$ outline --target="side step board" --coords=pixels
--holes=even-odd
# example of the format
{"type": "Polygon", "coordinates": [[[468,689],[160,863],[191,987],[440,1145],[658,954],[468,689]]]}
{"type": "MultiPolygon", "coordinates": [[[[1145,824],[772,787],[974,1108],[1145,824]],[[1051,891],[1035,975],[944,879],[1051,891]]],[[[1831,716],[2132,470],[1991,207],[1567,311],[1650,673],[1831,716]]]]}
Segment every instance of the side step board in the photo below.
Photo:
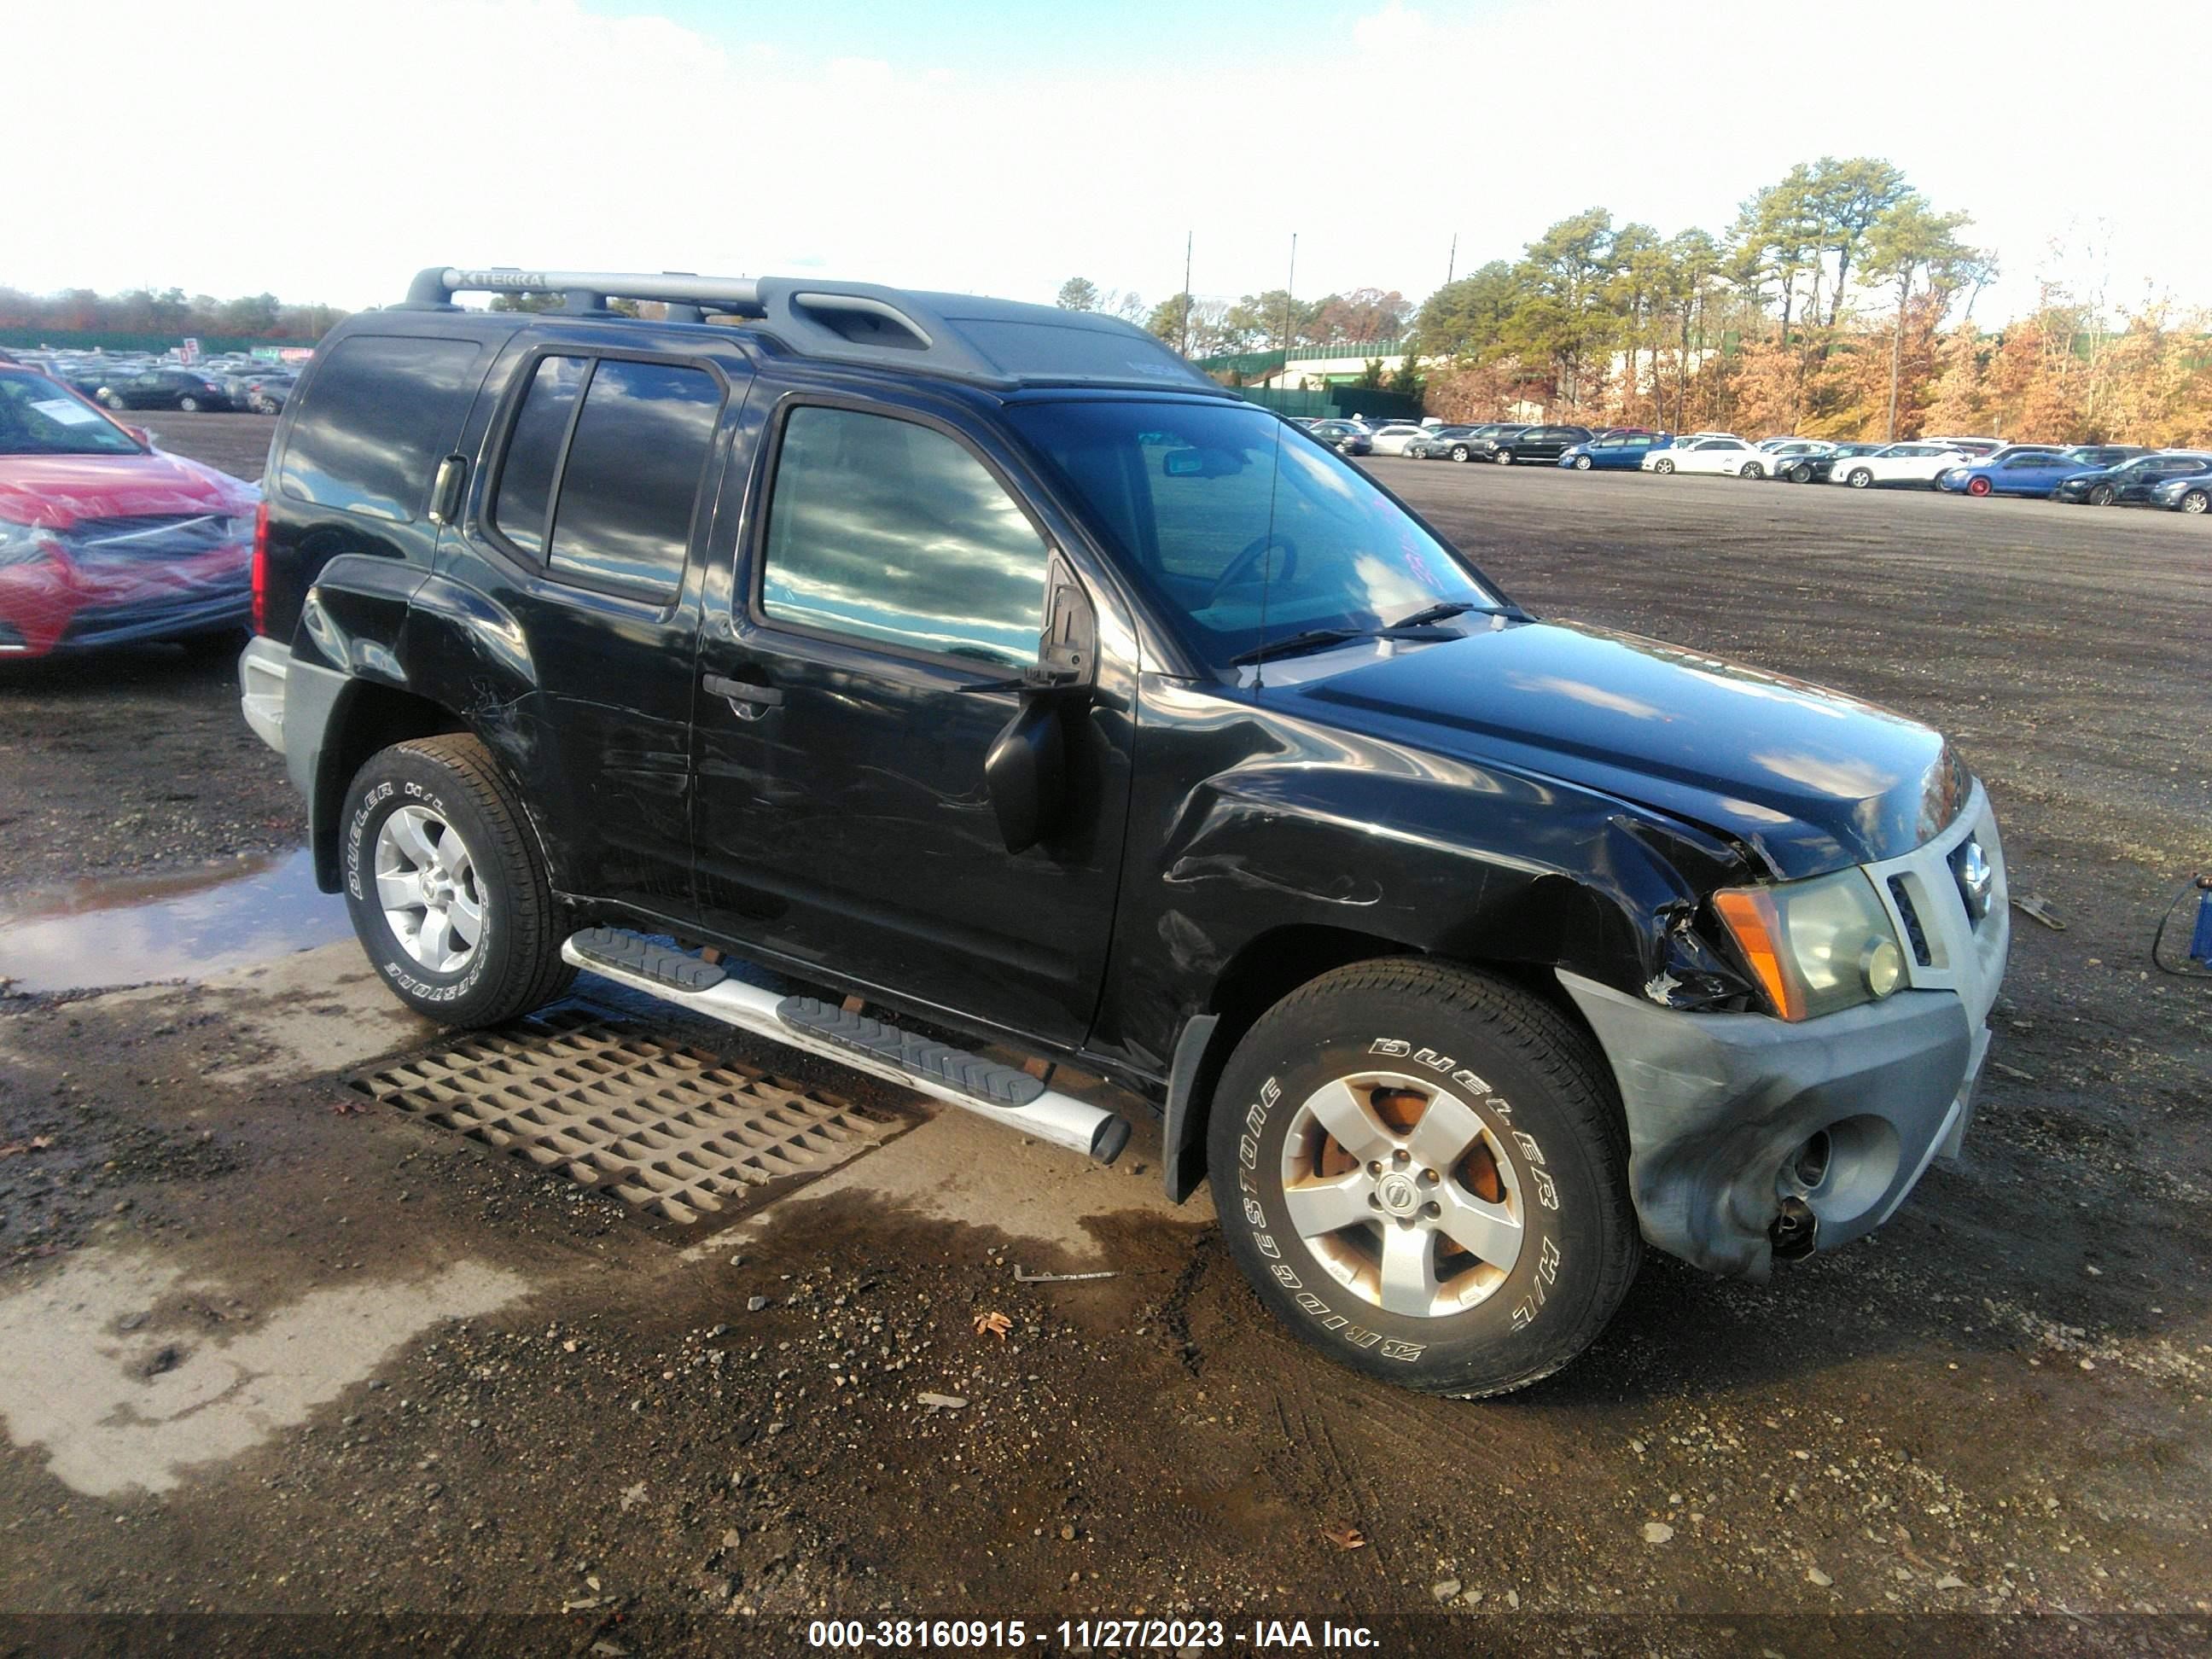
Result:
{"type": "Polygon", "coordinates": [[[751,1033],[906,1087],[1108,1164],[1127,1145],[1131,1126],[1116,1114],[1050,1089],[1024,1071],[1000,1064],[811,997],[783,996],[737,979],[716,964],[620,930],[601,927],[579,932],[562,945],[564,960],[648,994],[751,1033]]]}

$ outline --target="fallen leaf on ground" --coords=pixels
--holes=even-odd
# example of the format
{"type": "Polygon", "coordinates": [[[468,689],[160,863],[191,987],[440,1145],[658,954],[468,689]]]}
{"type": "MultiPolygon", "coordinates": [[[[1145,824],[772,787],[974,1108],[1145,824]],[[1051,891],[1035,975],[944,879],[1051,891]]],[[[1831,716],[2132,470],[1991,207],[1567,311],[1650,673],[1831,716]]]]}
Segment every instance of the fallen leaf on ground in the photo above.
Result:
{"type": "Polygon", "coordinates": [[[11,1143],[0,1147],[0,1158],[47,1149],[52,1145],[51,1136],[35,1136],[27,1141],[11,1143]]]}
{"type": "Polygon", "coordinates": [[[1356,1550],[1365,1547],[1367,1540],[1362,1532],[1355,1527],[1322,1528],[1322,1536],[1340,1549],[1347,1551],[1356,1550]]]}
{"type": "Polygon", "coordinates": [[[347,1098],[333,1103],[330,1109],[334,1115],[365,1115],[368,1109],[368,1103],[360,1099],[347,1098]]]}
{"type": "Polygon", "coordinates": [[[974,1320],[975,1334],[981,1335],[988,1334],[997,1337],[1003,1342],[1012,1329],[1012,1322],[1005,1313],[999,1311],[976,1314],[974,1320]]]}

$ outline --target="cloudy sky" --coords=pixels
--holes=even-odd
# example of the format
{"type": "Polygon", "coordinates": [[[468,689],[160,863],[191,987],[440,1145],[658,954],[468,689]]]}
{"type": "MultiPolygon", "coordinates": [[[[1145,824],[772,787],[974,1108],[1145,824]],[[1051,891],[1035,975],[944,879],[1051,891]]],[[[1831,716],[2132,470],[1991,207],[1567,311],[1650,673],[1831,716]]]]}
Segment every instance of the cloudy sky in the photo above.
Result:
{"type": "Polygon", "coordinates": [[[1724,228],[1745,195],[1819,154],[1887,155],[1942,207],[1966,209],[2006,273],[1977,314],[1995,320],[2034,302],[2039,276],[2057,274],[2128,302],[2154,293],[2212,303],[2212,231],[2189,169],[2206,137],[2199,4],[1853,3],[1814,11],[1725,0],[1458,0],[1425,6],[1358,0],[953,3],[949,0],[8,0],[11,155],[0,174],[0,283],[33,290],[147,285],[358,306],[397,299],[414,268],[443,263],[823,275],[1044,300],[1072,273],[1155,299],[1180,289],[1186,229],[1196,231],[1195,290],[1224,296],[1280,284],[1295,231],[1300,294],[1373,283],[1418,298],[1442,282],[1455,233],[1460,270],[1516,252],[1549,222],[1593,204],[1661,228],[1724,228]],[[2166,36],[2188,71],[2165,74],[2149,42],[2166,36]]]}

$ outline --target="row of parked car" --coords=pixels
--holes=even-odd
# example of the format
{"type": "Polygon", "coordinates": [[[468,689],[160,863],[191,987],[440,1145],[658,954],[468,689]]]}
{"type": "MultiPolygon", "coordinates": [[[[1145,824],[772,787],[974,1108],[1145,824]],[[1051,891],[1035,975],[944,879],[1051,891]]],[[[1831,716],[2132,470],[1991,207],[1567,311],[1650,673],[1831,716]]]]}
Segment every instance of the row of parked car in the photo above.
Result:
{"type": "Polygon", "coordinates": [[[188,364],[173,356],[18,350],[10,354],[15,361],[41,372],[112,410],[166,410],[186,412],[244,411],[274,416],[283,407],[297,379],[298,368],[229,353],[188,364]]]}
{"type": "Polygon", "coordinates": [[[1675,434],[1638,428],[1592,428],[1580,425],[1501,422],[1456,424],[1322,420],[1297,422],[1343,453],[1504,465],[1547,464],[1575,471],[1636,470],[1656,474],[1696,473],[1801,483],[1830,483],[1856,489],[1897,487],[1929,488],[1970,496],[2022,495],[2089,505],[2148,505],[2198,515],[2212,508],[2212,452],[2114,445],[2008,444],[1994,438],[1932,437],[1887,444],[1844,443],[1782,435],[1752,442],[1729,432],[1675,434]]]}

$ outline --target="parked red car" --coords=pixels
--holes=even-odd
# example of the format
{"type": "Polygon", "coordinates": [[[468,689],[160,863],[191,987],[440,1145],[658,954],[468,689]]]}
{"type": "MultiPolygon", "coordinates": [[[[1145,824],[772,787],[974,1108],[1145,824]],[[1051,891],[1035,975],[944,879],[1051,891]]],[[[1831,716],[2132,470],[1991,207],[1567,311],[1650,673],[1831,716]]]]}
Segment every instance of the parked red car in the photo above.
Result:
{"type": "Polygon", "coordinates": [[[0,661],[127,641],[168,640],[216,643],[238,635],[250,622],[252,549],[258,492],[251,485],[184,458],[155,451],[145,439],[67,386],[28,368],[0,366],[0,661]]]}

